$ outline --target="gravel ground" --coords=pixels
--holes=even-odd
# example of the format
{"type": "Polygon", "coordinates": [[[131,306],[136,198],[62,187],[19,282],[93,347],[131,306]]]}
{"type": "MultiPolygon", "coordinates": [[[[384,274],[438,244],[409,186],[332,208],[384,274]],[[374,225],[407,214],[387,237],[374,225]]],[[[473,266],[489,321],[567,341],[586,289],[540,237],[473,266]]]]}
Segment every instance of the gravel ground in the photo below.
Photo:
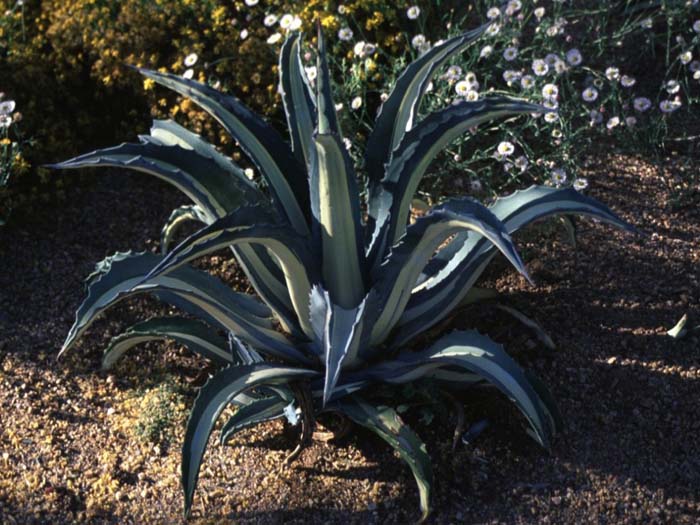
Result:
{"type": "MultiPolygon", "coordinates": [[[[590,169],[591,192],[648,235],[634,238],[588,221],[580,222],[579,247],[575,251],[555,228],[541,228],[520,240],[537,287],[531,287],[504,265],[497,264],[485,279],[506,295],[504,301],[536,318],[557,343],[555,352],[539,348],[532,336],[494,308],[463,309],[451,322],[454,327],[477,327],[502,342],[523,365],[533,369],[550,386],[567,424],[551,451],[542,451],[523,433],[521,416],[498,394],[471,394],[464,398],[468,423],[487,417],[491,425],[473,444],[451,452],[451,415],[438,413],[430,426],[409,414],[408,419],[425,439],[435,463],[434,523],[700,523],[700,466],[698,402],[700,391],[700,337],[673,340],[664,334],[685,312],[700,323],[700,215],[697,196],[674,210],[670,189],[682,163],[671,160],[660,166],[622,155],[602,155],[590,169]]],[[[99,372],[99,358],[107,340],[130,322],[166,311],[152,300],[138,300],[119,306],[93,327],[71,354],[57,362],[55,357],[83,294],[82,281],[96,261],[118,250],[156,250],[159,226],[181,199],[162,184],[134,175],[113,173],[86,190],[74,189],[69,201],[19,218],[0,231],[0,524],[125,523],[182,523],[179,465],[183,424],[197,388],[188,382],[204,364],[174,345],[151,344],[133,351],[112,375],[99,372]],[[144,420],[162,424],[151,438],[143,438],[144,420]]],[[[338,443],[314,443],[295,464],[280,471],[280,461],[296,444],[277,421],[243,433],[225,448],[213,443],[206,455],[191,523],[409,523],[418,517],[417,492],[408,468],[376,437],[359,430],[338,443]]],[[[234,285],[245,287],[235,266],[219,257],[205,264],[234,285]]]]}

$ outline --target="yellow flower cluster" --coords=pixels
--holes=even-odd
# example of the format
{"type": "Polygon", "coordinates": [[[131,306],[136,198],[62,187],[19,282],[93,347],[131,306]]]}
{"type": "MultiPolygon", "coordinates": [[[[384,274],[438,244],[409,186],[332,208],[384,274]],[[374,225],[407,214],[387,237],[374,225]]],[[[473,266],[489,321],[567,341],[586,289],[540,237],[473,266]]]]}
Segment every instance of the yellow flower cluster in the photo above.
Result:
{"type": "MultiPolygon", "coordinates": [[[[104,2],[93,0],[47,0],[40,2],[28,2],[12,16],[23,17],[23,37],[15,31],[11,40],[0,33],[0,49],[7,45],[7,53],[0,53],[0,66],[13,74],[3,78],[3,91],[14,93],[24,115],[23,131],[36,140],[28,160],[34,165],[57,161],[86,150],[129,140],[148,129],[150,118],[173,118],[222,146],[229,140],[216,123],[193,105],[145,80],[126,66],[131,65],[188,75],[238,96],[255,111],[279,118],[279,96],[277,92],[277,52],[280,45],[266,42],[274,32],[286,32],[280,24],[286,13],[301,18],[301,29],[311,33],[317,20],[331,35],[350,23],[367,38],[379,44],[392,43],[407,4],[404,0],[352,0],[341,3],[329,0],[272,0],[250,7],[242,0],[169,0],[104,2]],[[276,15],[277,21],[271,25],[263,22],[269,14],[276,15]],[[189,56],[196,57],[193,64],[185,60],[189,56]]],[[[348,52],[348,44],[331,37],[336,57],[348,52]]],[[[0,0],[0,12],[11,9],[16,0],[0,0]]]]}

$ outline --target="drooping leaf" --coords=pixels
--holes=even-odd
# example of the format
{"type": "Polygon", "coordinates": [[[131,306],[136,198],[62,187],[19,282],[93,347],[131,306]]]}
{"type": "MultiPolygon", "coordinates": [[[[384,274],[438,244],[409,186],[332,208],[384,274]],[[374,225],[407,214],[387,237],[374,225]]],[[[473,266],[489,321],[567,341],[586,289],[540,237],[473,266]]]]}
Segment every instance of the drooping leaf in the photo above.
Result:
{"type": "Polygon", "coordinates": [[[275,256],[283,270],[292,303],[302,330],[310,339],[313,335],[309,322],[309,299],[312,283],[318,282],[316,266],[311,256],[306,237],[299,236],[290,228],[280,225],[259,223],[259,211],[253,208],[241,208],[190,236],[168,254],[149,274],[148,278],[152,278],[160,274],[169,272],[189,261],[225,247],[241,244],[251,244],[264,246],[275,256]]]}
{"type": "MultiPolygon", "coordinates": [[[[447,246],[439,250],[425,269],[426,277],[419,289],[413,294],[399,323],[400,328],[394,342],[399,345],[409,340],[417,334],[433,326],[447,315],[458,305],[495,254],[493,246],[478,233],[458,233],[447,246]]],[[[558,189],[541,186],[533,186],[525,190],[518,191],[507,197],[499,199],[489,208],[505,225],[509,234],[513,234],[523,227],[539,219],[554,215],[571,214],[589,216],[633,233],[637,231],[633,227],[619,218],[607,207],[573,189],[558,189]]]]}
{"type": "Polygon", "coordinates": [[[251,111],[235,97],[223,94],[204,84],[172,74],[136,68],[142,75],[190,99],[212,115],[238,142],[241,148],[254,163],[268,184],[279,209],[298,233],[304,234],[308,233],[307,215],[309,210],[308,201],[307,178],[304,168],[296,159],[288,146],[270,124],[251,111]]]}
{"type": "Polygon", "coordinates": [[[461,367],[491,383],[512,400],[527,419],[535,433],[536,440],[544,447],[548,447],[552,437],[556,431],[551,424],[551,417],[542,409],[545,405],[523,371],[505,351],[502,346],[475,331],[455,331],[441,338],[424,351],[418,352],[404,352],[394,360],[382,362],[364,371],[374,380],[391,383],[403,383],[416,380],[431,370],[447,366],[461,367]]]}
{"type": "Polygon", "coordinates": [[[503,224],[485,207],[477,202],[467,198],[449,200],[437,207],[430,213],[420,218],[408,228],[404,237],[393,249],[383,264],[375,273],[375,285],[383,299],[382,311],[373,328],[371,341],[374,346],[385,340],[400,318],[411,296],[413,287],[421,272],[438,247],[453,235],[465,230],[473,231],[483,236],[501,251],[516,268],[527,277],[527,273],[514,245],[503,224]]]}
{"type": "Polygon", "coordinates": [[[418,487],[422,514],[421,521],[425,520],[431,511],[430,502],[430,495],[433,476],[431,462],[424,444],[420,439],[401,419],[395,410],[386,406],[373,406],[354,394],[336,402],[335,407],[356,423],[375,433],[396,450],[412,471],[418,487]]]}
{"type": "Polygon", "coordinates": [[[280,83],[280,90],[291,138],[293,150],[299,162],[305,166],[310,166],[315,152],[312,142],[312,138],[316,125],[316,108],[313,94],[302,63],[300,53],[302,34],[294,31],[287,38],[281,49],[279,61],[280,83]]]}
{"type": "Polygon", "coordinates": [[[271,396],[256,400],[248,404],[239,407],[234,415],[230,417],[222,428],[221,432],[220,443],[225,444],[238,432],[264,422],[269,421],[283,417],[285,407],[289,405],[290,401],[277,396],[271,396]]]}
{"type": "Polygon", "coordinates": [[[281,385],[310,378],[318,374],[317,371],[259,364],[255,365],[229,367],[216,373],[201,389],[194,403],[188,422],[183,446],[181,467],[182,471],[182,482],[185,499],[185,516],[189,515],[203,455],[213,427],[224,408],[240,393],[257,387],[269,385],[281,385]]]}
{"type": "Polygon", "coordinates": [[[88,295],[76,313],[76,320],[68,335],[59,356],[72,346],[76,340],[104,310],[124,299],[138,294],[151,293],[160,299],[234,333],[266,353],[296,363],[309,363],[311,359],[275,329],[271,321],[271,310],[251,296],[235,292],[211,275],[187,266],[181,267],[167,274],[149,279],[145,278],[149,271],[161,261],[162,257],[147,253],[136,254],[119,254],[102,267],[98,273],[93,274],[88,287],[88,295]]]}
{"type": "Polygon", "coordinates": [[[208,224],[212,221],[198,205],[185,205],[177,208],[173,211],[163,227],[161,231],[161,253],[167,253],[171,240],[181,226],[187,222],[196,221],[204,224],[208,224]]]}
{"type": "Polygon", "coordinates": [[[118,359],[127,351],[137,345],[146,342],[155,340],[172,339],[186,347],[191,351],[209,359],[220,365],[227,365],[233,362],[232,355],[228,350],[226,340],[215,332],[212,328],[199,321],[182,317],[172,316],[174,317],[154,318],[134,324],[124,332],[112,338],[103,356],[102,365],[103,370],[111,368],[118,359]]]}
{"type": "Polygon", "coordinates": [[[219,166],[213,159],[203,156],[192,150],[184,148],[177,144],[171,145],[146,142],[141,144],[133,144],[125,143],[115,147],[99,150],[50,166],[57,169],[73,169],[89,167],[118,167],[136,170],[155,176],[173,185],[209,214],[213,218],[223,216],[227,212],[242,204],[264,204],[267,200],[259,190],[244,183],[219,166]]]}
{"type": "Polygon", "coordinates": [[[370,201],[370,214],[377,219],[370,249],[370,259],[376,262],[382,258],[389,247],[398,241],[403,234],[407,225],[411,202],[421,180],[427,169],[439,152],[472,127],[499,118],[542,110],[540,106],[505,97],[490,97],[474,102],[463,101],[431,114],[412,129],[408,131],[392,154],[380,189],[370,201]]]}

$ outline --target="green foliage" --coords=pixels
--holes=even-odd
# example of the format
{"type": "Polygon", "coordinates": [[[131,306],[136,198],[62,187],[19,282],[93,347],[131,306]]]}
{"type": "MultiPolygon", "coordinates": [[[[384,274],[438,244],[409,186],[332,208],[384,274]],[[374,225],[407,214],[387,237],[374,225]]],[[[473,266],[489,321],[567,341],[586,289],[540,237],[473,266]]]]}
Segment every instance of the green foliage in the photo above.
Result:
{"type": "Polygon", "coordinates": [[[143,392],[138,409],[138,417],[133,427],[133,433],[138,440],[148,443],[160,444],[169,442],[175,426],[184,420],[183,415],[184,396],[180,389],[172,383],[167,381],[157,386],[143,392]]]}
{"type": "Polygon", "coordinates": [[[431,467],[425,446],[393,409],[375,395],[380,384],[399,393],[402,385],[428,380],[444,389],[490,384],[513,401],[526,420],[530,436],[547,448],[559,428],[556,409],[541,383],[518,366],[499,345],[474,330],[444,335],[426,349],[412,348],[410,342],[442,320],[470,296],[474,282],[499,251],[527,278],[527,272],[510,235],[538,219],[552,215],[579,214],[633,230],[602,204],[574,190],[535,186],[495,201],[488,207],[466,197],[448,199],[410,224],[410,203],[423,175],[440,150],[472,126],[547,110],[541,106],[500,95],[459,103],[421,119],[416,114],[428,85],[442,65],[494,26],[483,26],[436,46],[407,66],[383,105],[366,146],[366,187],[364,191],[344,141],[331,90],[323,36],[319,30],[315,83],[311,82],[301,64],[301,34],[291,33],[282,47],[278,68],[292,147],[264,120],[237,100],[203,83],[169,74],[141,69],[143,76],[189,98],[216,119],[246,154],[258,172],[251,183],[239,166],[194,134],[171,122],[156,122],[149,136],[140,136],[141,144],[127,144],[90,153],[54,166],[61,169],[121,165],[167,180],[189,197],[197,209],[177,210],[164,229],[165,239],[180,216],[203,222],[205,226],[164,255],[120,253],[100,263],[89,279],[88,292],[61,352],[68,350],[101,312],[123,299],[146,292],[202,320],[159,319],[137,324],[115,339],[106,352],[105,363],[110,365],[138,342],[169,337],[223,366],[200,390],[189,419],[183,448],[182,475],[186,513],[190,511],[203,454],[218,417],[231,402],[243,407],[224,427],[222,441],[254,423],[301,411],[304,440],[310,435],[317,415],[334,411],[369,429],[395,448],[411,469],[418,484],[423,518],[430,512],[431,467]],[[229,246],[257,293],[256,297],[235,292],[213,277],[187,263],[229,246]]]}

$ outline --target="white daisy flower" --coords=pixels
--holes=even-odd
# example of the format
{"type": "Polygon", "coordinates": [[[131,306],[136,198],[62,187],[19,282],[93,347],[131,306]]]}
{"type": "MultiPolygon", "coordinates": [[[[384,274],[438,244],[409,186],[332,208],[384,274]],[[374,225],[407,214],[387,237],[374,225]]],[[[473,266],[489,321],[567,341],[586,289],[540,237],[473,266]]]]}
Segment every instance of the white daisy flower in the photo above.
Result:
{"type": "Polygon", "coordinates": [[[358,109],[362,106],[363,102],[362,98],[358,96],[353,99],[351,103],[351,107],[354,111],[358,109]]]}
{"type": "Polygon", "coordinates": [[[506,83],[510,86],[513,83],[519,80],[522,76],[522,75],[519,71],[513,70],[506,70],[503,74],[503,78],[506,83]]]}
{"type": "Polygon", "coordinates": [[[514,152],[514,145],[510,142],[506,141],[503,141],[498,145],[497,150],[498,154],[502,156],[506,157],[510,155],[514,152]]]}
{"type": "Polygon", "coordinates": [[[576,178],[573,183],[572,185],[575,190],[580,191],[581,191],[587,188],[589,184],[587,179],[585,178],[576,178]]]}
{"type": "Polygon", "coordinates": [[[559,120],[559,116],[557,112],[548,112],[544,114],[544,120],[548,123],[553,123],[559,120]]]}
{"type": "Polygon", "coordinates": [[[610,66],[612,67],[608,67],[605,71],[605,75],[607,79],[611,81],[615,81],[619,79],[620,75],[620,73],[619,68],[610,66]]]}
{"type": "Polygon", "coordinates": [[[536,76],[541,76],[546,75],[549,70],[549,67],[545,61],[541,59],[535,59],[532,64],[532,69],[536,76]]]}
{"type": "Polygon", "coordinates": [[[553,67],[560,59],[557,54],[552,53],[550,53],[545,56],[544,60],[547,65],[551,67],[553,67]]]}
{"type": "Polygon", "coordinates": [[[451,65],[447,70],[445,74],[445,78],[449,81],[455,81],[461,77],[463,73],[463,71],[461,67],[457,65],[451,65]]]}
{"type": "Polygon", "coordinates": [[[465,96],[465,100],[472,102],[477,101],[479,98],[479,92],[473,89],[469,89],[471,90],[468,90],[465,96]]]}
{"type": "Polygon", "coordinates": [[[513,46],[510,46],[505,49],[503,53],[503,58],[507,61],[513,61],[518,55],[518,48],[513,46]]]}
{"type": "Polygon", "coordinates": [[[622,75],[620,82],[623,87],[628,88],[633,86],[637,83],[635,78],[628,75],[622,75]]]}
{"type": "Polygon", "coordinates": [[[192,79],[194,75],[194,70],[190,68],[191,69],[187,69],[183,74],[182,77],[186,79],[192,79]]]}
{"type": "Polygon", "coordinates": [[[669,80],[665,85],[664,87],[666,91],[670,94],[675,94],[679,92],[680,88],[680,84],[675,80],[669,80]]]}
{"type": "Polygon", "coordinates": [[[693,25],[693,29],[696,33],[700,33],[700,20],[696,20],[693,25]]]}
{"type": "Polygon", "coordinates": [[[478,180],[474,180],[470,181],[470,188],[472,192],[479,192],[483,189],[482,183],[478,180]]]}
{"type": "Polygon", "coordinates": [[[302,19],[298,16],[294,16],[294,17],[289,27],[290,31],[295,31],[301,28],[302,24],[302,19]]]}
{"type": "Polygon", "coordinates": [[[264,25],[267,27],[271,27],[275,25],[278,21],[278,16],[274,14],[270,14],[266,15],[263,21],[264,25]]]}
{"type": "Polygon", "coordinates": [[[365,57],[365,49],[366,43],[363,41],[359,41],[354,45],[353,50],[354,55],[361,58],[365,57]]]}
{"type": "Polygon", "coordinates": [[[342,41],[350,41],[353,37],[353,31],[348,27],[342,27],[338,32],[338,38],[342,41]]]}
{"type": "Polygon", "coordinates": [[[267,42],[269,44],[274,44],[278,42],[282,39],[282,35],[278,32],[274,33],[268,37],[267,42]]]}
{"type": "Polygon", "coordinates": [[[577,66],[581,64],[583,59],[581,54],[579,50],[574,48],[567,51],[566,56],[566,61],[572,66],[577,66]]]}
{"type": "Polygon", "coordinates": [[[315,66],[304,67],[306,74],[306,75],[309,81],[312,82],[317,78],[317,67],[315,66]]]}
{"type": "Polygon", "coordinates": [[[412,47],[416,49],[420,49],[424,47],[425,46],[427,41],[426,40],[425,36],[422,34],[417,34],[412,38],[411,43],[412,47]]]}
{"type": "Polygon", "coordinates": [[[489,26],[485,32],[486,36],[493,36],[497,35],[500,31],[500,25],[494,23],[489,26]]]}
{"type": "Polygon", "coordinates": [[[246,168],[244,171],[244,173],[248,179],[253,180],[254,178],[254,170],[251,168],[246,168]]]}
{"type": "Polygon", "coordinates": [[[493,20],[497,18],[501,15],[500,9],[497,7],[493,7],[488,10],[486,15],[489,20],[493,20]]]}
{"type": "Polygon", "coordinates": [[[567,175],[565,170],[561,168],[556,168],[552,170],[550,176],[551,180],[556,186],[560,186],[565,183],[567,179],[567,175]]]}
{"type": "Polygon", "coordinates": [[[556,99],[559,93],[558,88],[555,84],[548,83],[543,86],[542,91],[542,96],[546,99],[556,99]]]}
{"type": "Polygon", "coordinates": [[[692,61],[693,57],[692,52],[690,51],[686,51],[680,55],[679,60],[680,60],[682,64],[686,65],[690,63],[692,61]]]}
{"type": "Polygon", "coordinates": [[[294,21],[294,16],[291,14],[285,14],[279,19],[279,24],[282,29],[290,29],[291,26],[294,21]]]}
{"type": "Polygon", "coordinates": [[[388,93],[384,92],[383,91],[380,95],[380,99],[382,103],[386,101],[389,97],[388,93]]]}
{"type": "Polygon", "coordinates": [[[528,89],[532,88],[535,84],[535,80],[533,76],[529,75],[523,75],[520,80],[521,87],[524,89],[528,89]]]}
{"type": "Polygon", "coordinates": [[[620,119],[618,116],[614,116],[607,121],[606,126],[608,130],[612,129],[616,127],[620,124],[620,119]]]}
{"type": "Polygon", "coordinates": [[[650,18],[645,18],[647,19],[643,19],[640,23],[640,27],[642,27],[644,29],[651,29],[653,26],[653,20],[650,18]]]}
{"type": "Polygon", "coordinates": [[[650,99],[646,97],[638,97],[633,100],[633,106],[636,111],[641,112],[645,112],[650,108],[652,104],[650,99]]]}
{"type": "Polygon", "coordinates": [[[9,115],[15,110],[16,106],[16,104],[14,100],[8,100],[6,101],[0,102],[0,115],[4,116],[9,115]]]}
{"type": "Polygon", "coordinates": [[[588,87],[582,92],[582,96],[583,100],[587,102],[591,102],[595,101],[598,97],[598,90],[593,87],[588,87]]]}
{"type": "Polygon", "coordinates": [[[543,7],[539,7],[534,10],[534,14],[537,19],[540,20],[543,18],[545,13],[545,9],[543,7]]]}
{"type": "Polygon", "coordinates": [[[675,111],[680,108],[682,104],[681,104],[680,100],[676,98],[677,99],[671,100],[662,100],[659,105],[660,110],[664,113],[670,113],[675,111]]]}
{"type": "Polygon", "coordinates": [[[248,37],[249,33],[247,29],[242,29],[239,35],[239,36],[241,40],[245,40],[248,37]]]}
{"type": "Polygon", "coordinates": [[[529,164],[528,158],[523,155],[521,155],[515,159],[514,164],[521,172],[524,172],[527,168],[529,164]]]}
{"type": "Polygon", "coordinates": [[[256,6],[259,2],[259,0],[245,0],[245,4],[250,7],[256,6]]]}
{"type": "Polygon", "coordinates": [[[411,20],[416,20],[420,15],[420,8],[417,6],[412,6],[408,8],[407,13],[407,17],[411,20]]]}
{"type": "Polygon", "coordinates": [[[455,84],[455,91],[458,95],[463,97],[467,95],[468,91],[470,90],[471,84],[465,80],[461,80],[455,84]]]}
{"type": "Polygon", "coordinates": [[[336,112],[340,112],[344,107],[343,103],[336,103],[334,107],[335,107],[336,112]]]}
{"type": "Polygon", "coordinates": [[[493,46],[489,45],[486,45],[481,49],[480,54],[480,58],[485,58],[491,55],[493,51],[493,46]]]}
{"type": "Polygon", "coordinates": [[[346,149],[346,150],[350,151],[352,147],[352,141],[346,137],[344,137],[343,140],[344,145],[346,149]]]}
{"type": "Polygon", "coordinates": [[[195,53],[191,53],[185,57],[184,61],[184,65],[189,68],[195,65],[198,59],[198,55],[195,53]]]}
{"type": "Polygon", "coordinates": [[[506,10],[506,14],[510,16],[514,15],[514,14],[522,8],[522,2],[519,0],[510,0],[507,5],[506,10]]]}
{"type": "Polygon", "coordinates": [[[13,121],[12,117],[8,115],[2,115],[4,116],[0,116],[0,129],[5,129],[9,128],[13,121]]]}

